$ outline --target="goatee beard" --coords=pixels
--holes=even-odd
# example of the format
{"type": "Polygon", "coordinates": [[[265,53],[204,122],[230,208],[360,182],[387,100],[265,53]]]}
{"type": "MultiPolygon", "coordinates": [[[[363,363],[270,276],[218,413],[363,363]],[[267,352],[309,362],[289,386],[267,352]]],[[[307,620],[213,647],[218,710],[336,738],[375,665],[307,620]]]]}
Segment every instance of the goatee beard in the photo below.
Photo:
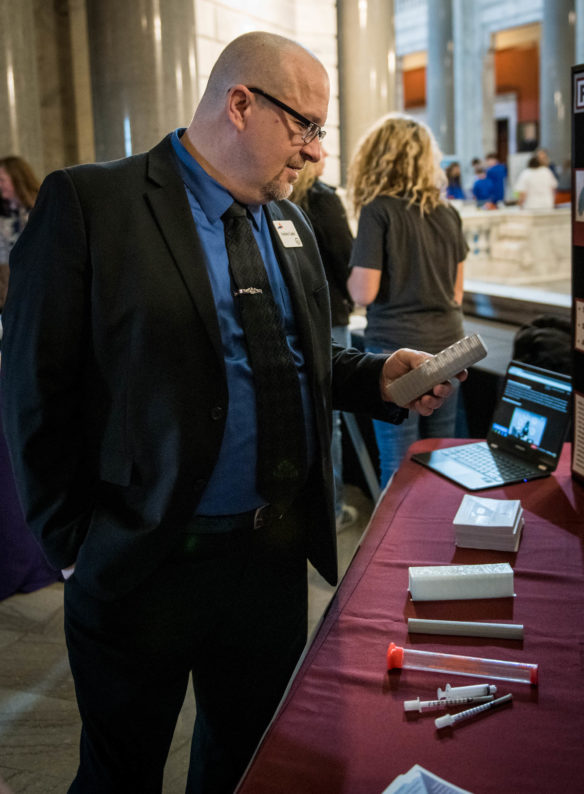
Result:
{"type": "Polygon", "coordinates": [[[263,187],[263,196],[266,202],[271,201],[279,201],[288,198],[292,192],[293,188],[293,185],[289,183],[284,183],[274,180],[263,187]]]}

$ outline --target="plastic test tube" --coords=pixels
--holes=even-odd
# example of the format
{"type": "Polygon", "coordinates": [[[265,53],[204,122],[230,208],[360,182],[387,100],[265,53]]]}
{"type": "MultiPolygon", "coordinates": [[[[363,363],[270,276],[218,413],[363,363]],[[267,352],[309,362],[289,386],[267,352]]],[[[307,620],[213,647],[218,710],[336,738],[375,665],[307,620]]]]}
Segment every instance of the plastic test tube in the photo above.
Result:
{"type": "Polygon", "coordinates": [[[473,676],[538,685],[538,668],[537,664],[524,663],[426,651],[406,649],[391,642],[387,651],[387,669],[406,668],[473,676]]]}

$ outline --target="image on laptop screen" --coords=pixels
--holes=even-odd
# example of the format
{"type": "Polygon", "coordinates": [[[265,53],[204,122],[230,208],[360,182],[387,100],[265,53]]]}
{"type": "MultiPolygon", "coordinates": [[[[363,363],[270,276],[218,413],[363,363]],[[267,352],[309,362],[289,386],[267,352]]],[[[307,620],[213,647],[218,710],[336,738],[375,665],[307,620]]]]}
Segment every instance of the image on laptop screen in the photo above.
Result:
{"type": "Polygon", "coordinates": [[[504,390],[494,415],[488,438],[489,443],[494,443],[502,447],[511,446],[515,449],[529,449],[556,460],[561,450],[566,422],[570,407],[571,383],[568,377],[544,370],[534,368],[511,361],[508,371],[504,390]]]}

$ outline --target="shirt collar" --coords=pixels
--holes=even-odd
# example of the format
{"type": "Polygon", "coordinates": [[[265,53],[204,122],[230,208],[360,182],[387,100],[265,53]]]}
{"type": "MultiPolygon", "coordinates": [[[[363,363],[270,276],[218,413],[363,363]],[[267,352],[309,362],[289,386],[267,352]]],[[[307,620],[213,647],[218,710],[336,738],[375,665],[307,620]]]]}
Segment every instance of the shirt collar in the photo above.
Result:
{"type": "MultiPolygon", "coordinates": [[[[209,175],[181,143],[180,139],[185,132],[185,128],[178,128],[173,133],[171,139],[174,150],[179,162],[179,168],[183,181],[187,187],[194,195],[209,221],[213,223],[219,219],[234,201],[233,197],[226,188],[209,175]]],[[[251,218],[256,228],[261,230],[264,217],[261,204],[256,205],[247,205],[248,214],[251,218]]]]}

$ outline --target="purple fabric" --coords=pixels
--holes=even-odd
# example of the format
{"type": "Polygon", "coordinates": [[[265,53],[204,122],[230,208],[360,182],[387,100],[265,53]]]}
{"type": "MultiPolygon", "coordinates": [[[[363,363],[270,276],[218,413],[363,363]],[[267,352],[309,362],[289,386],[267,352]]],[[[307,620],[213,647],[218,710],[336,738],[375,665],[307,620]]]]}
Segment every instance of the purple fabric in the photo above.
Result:
{"type": "Polygon", "coordinates": [[[47,563],[37,542],[25,523],[17,495],[4,436],[0,427],[0,601],[18,592],[31,592],[59,580],[60,575],[47,563]]]}

